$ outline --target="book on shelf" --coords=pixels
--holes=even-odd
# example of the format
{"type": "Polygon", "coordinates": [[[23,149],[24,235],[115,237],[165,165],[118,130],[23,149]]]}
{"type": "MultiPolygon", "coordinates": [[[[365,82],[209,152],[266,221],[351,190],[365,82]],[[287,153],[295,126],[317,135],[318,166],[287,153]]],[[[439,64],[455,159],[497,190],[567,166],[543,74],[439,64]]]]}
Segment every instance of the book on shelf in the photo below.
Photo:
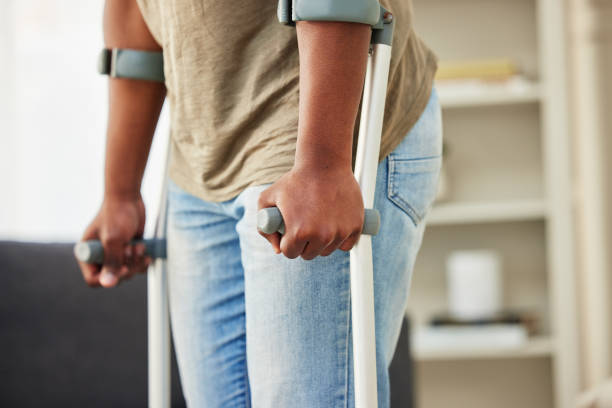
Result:
{"type": "Polygon", "coordinates": [[[440,96],[444,100],[453,100],[463,98],[476,97],[493,93],[498,93],[502,92],[508,95],[522,96],[530,92],[537,92],[536,83],[521,75],[518,75],[508,78],[503,81],[492,82],[476,78],[471,78],[452,80],[436,80],[436,88],[440,96]]]}
{"type": "Polygon", "coordinates": [[[442,100],[449,103],[473,99],[486,98],[496,100],[515,97],[521,98],[528,97],[536,98],[538,90],[535,82],[523,75],[515,62],[507,58],[498,59],[469,60],[461,61],[441,61],[436,75],[436,87],[442,100]]]}
{"type": "Polygon", "coordinates": [[[492,59],[466,60],[446,61],[443,60],[439,62],[436,77],[437,81],[448,80],[475,79],[495,81],[505,80],[516,76],[520,73],[516,63],[508,58],[494,58],[492,59]]]}

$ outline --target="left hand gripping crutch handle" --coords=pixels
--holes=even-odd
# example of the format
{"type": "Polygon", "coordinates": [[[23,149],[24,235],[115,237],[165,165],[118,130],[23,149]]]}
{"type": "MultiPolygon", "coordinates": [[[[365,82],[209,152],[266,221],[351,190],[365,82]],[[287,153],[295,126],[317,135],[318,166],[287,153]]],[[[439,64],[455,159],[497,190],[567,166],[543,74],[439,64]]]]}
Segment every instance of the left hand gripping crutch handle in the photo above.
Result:
{"type": "MultiPolygon", "coordinates": [[[[279,209],[276,207],[267,207],[269,208],[264,208],[258,211],[257,218],[257,225],[258,229],[267,234],[271,234],[275,232],[279,232],[283,235],[285,231],[283,219],[279,209]]],[[[380,226],[380,213],[375,209],[365,209],[364,222],[362,230],[362,234],[369,235],[375,235],[378,233],[380,226]]]]}
{"type": "MultiPolygon", "coordinates": [[[[101,242],[98,240],[89,240],[76,243],[74,247],[74,254],[77,259],[82,262],[96,264],[102,264],[104,261],[104,249],[101,242]]],[[[166,239],[146,239],[144,240],[132,240],[129,245],[144,244],[145,246],[145,255],[155,258],[166,258],[166,239]]]]}

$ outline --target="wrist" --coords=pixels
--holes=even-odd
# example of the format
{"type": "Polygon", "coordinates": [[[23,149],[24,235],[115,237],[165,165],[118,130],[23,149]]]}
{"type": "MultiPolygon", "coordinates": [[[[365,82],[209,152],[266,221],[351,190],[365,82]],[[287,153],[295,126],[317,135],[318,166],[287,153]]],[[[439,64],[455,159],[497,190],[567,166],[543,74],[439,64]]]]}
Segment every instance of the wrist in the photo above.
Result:
{"type": "Polygon", "coordinates": [[[341,132],[336,131],[326,135],[320,131],[310,135],[303,132],[298,136],[298,141],[296,146],[295,161],[295,167],[317,169],[330,171],[333,170],[352,170],[352,128],[351,131],[341,132]]]}
{"type": "Polygon", "coordinates": [[[132,202],[136,201],[141,200],[141,194],[139,189],[124,189],[126,190],[118,189],[106,189],[104,193],[104,202],[132,202]]]}
{"type": "Polygon", "coordinates": [[[122,160],[118,160],[118,155],[108,155],[105,172],[104,193],[105,198],[114,201],[131,201],[138,200],[141,196],[140,187],[141,189],[142,174],[139,170],[117,166],[119,162],[130,162],[134,161],[126,156],[133,156],[125,154],[126,158],[122,160]]]}
{"type": "Polygon", "coordinates": [[[308,170],[312,172],[320,172],[324,173],[335,172],[352,172],[352,165],[351,156],[345,157],[346,156],[337,152],[323,152],[319,151],[296,154],[294,165],[294,169],[299,170],[308,170]]]}
{"type": "Polygon", "coordinates": [[[304,174],[313,177],[336,177],[343,174],[353,175],[350,157],[348,160],[339,159],[338,156],[333,154],[329,156],[321,154],[315,155],[297,155],[293,166],[292,171],[304,174]]]}

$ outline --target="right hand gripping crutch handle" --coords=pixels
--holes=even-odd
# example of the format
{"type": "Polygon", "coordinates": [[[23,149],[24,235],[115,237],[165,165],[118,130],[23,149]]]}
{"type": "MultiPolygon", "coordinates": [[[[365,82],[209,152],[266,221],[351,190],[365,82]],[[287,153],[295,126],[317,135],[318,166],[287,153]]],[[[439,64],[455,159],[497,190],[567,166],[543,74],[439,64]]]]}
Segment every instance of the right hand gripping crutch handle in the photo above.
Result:
{"type": "MultiPolygon", "coordinates": [[[[271,234],[275,232],[279,232],[283,235],[285,231],[283,219],[279,209],[276,207],[267,207],[269,208],[264,208],[258,211],[257,218],[257,225],[258,229],[267,234],[271,234]]],[[[380,226],[380,213],[375,209],[365,209],[364,222],[362,230],[362,234],[369,235],[375,235],[378,233],[380,226]]]]}
{"type": "MultiPolygon", "coordinates": [[[[74,253],[76,258],[82,262],[96,264],[103,264],[104,260],[104,249],[102,243],[98,240],[89,240],[76,243],[74,247],[74,253]]],[[[155,258],[166,258],[166,239],[146,239],[144,240],[132,240],[129,245],[145,244],[145,255],[155,258]]]]}

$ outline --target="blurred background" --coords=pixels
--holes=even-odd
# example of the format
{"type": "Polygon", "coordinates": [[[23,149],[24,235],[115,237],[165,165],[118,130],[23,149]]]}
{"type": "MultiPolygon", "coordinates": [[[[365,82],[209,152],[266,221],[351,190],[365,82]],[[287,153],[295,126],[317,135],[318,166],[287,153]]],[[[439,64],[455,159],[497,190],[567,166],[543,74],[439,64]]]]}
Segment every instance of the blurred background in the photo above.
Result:
{"type": "MultiPolygon", "coordinates": [[[[612,1],[572,0],[414,0],[416,30],[441,59],[436,85],[443,107],[445,161],[438,198],[430,214],[421,253],[417,261],[407,314],[411,328],[397,346],[412,358],[404,359],[394,382],[408,391],[393,407],[612,407],[612,304],[609,300],[612,290],[612,190],[610,157],[612,149],[612,1]]],[[[0,366],[0,406],[39,406],[50,396],[65,398],[49,377],[68,387],[91,377],[90,385],[70,393],[72,405],[105,406],[144,406],[146,397],[146,311],[144,278],[138,278],[111,292],[86,289],[70,256],[70,244],[78,239],[102,200],[107,81],[95,73],[95,62],[102,43],[102,1],[0,0],[0,264],[0,349],[5,355],[0,366]],[[134,386],[119,390],[116,383],[134,386]]],[[[164,111],[143,183],[150,232],[156,215],[169,121],[164,111]]],[[[176,407],[183,403],[179,394],[173,400],[176,407]]]]}

